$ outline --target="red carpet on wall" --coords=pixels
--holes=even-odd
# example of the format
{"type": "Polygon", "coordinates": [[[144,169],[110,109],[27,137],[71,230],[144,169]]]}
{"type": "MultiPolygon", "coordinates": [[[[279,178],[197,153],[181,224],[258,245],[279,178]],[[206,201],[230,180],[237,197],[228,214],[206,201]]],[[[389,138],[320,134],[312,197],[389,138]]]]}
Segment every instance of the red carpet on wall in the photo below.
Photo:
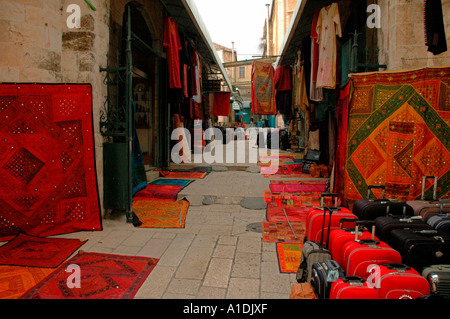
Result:
{"type": "Polygon", "coordinates": [[[74,252],[83,245],[87,241],[83,241],[76,239],[54,238],[44,238],[31,236],[21,233],[12,240],[4,245],[0,246],[0,265],[5,265],[55,268],[68,258],[74,252]]]}
{"type": "Polygon", "coordinates": [[[154,258],[115,255],[95,253],[81,252],[62,265],[38,284],[26,292],[21,299],[132,299],[156,265],[159,260],[154,258]],[[78,266],[80,275],[79,288],[77,288],[76,269],[66,273],[66,269],[71,265],[78,266]]]}
{"type": "Polygon", "coordinates": [[[5,241],[22,232],[36,236],[46,236],[85,230],[101,230],[100,210],[96,176],[92,114],[92,90],[90,85],[0,84],[0,177],[0,240],[5,241]]]}
{"type": "MultiPolygon", "coordinates": [[[[348,108],[348,126],[344,175],[336,178],[342,178],[344,182],[341,191],[349,201],[367,197],[367,185],[386,185],[386,198],[395,198],[401,200],[413,200],[419,198],[421,194],[423,176],[438,176],[438,198],[445,198],[449,196],[450,186],[450,137],[450,68],[428,68],[417,70],[398,72],[380,72],[351,76],[354,89],[348,108]]],[[[432,198],[432,180],[426,183],[426,198],[432,198]]]]}

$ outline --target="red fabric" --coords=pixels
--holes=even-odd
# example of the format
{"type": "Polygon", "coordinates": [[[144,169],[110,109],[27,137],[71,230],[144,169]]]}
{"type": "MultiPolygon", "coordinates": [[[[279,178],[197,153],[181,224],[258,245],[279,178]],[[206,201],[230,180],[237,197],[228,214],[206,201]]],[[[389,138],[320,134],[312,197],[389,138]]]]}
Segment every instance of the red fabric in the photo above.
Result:
{"type": "Polygon", "coordinates": [[[173,185],[153,185],[151,184],[141,191],[137,192],[133,200],[135,201],[144,200],[161,200],[176,201],[178,193],[183,189],[183,186],[173,185]]]}
{"type": "Polygon", "coordinates": [[[8,243],[0,247],[0,264],[4,265],[55,268],[67,259],[74,252],[83,245],[87,241],[81,241],[77,239],[55,238],[44,238],[31,236],[21,233],[8,243]]]}
{"type": "Polygon", "coordinates": [[[229,115],[230,105],[230,101],[231,93],[227,92],[216,92],[212,94],[214,94],[214,98],[213,115],[218,116],[227,116],[229,115]]]}
{"type": "Polygon", "coordinates": [[[287,91],[292,90],[292,79],[291,68],[288,66],[278,66],[275,72],[274,78],[275,88],[278,91],[287,91]]]}
{"type": "Polygon", "coordinates": [[[90,85],[79,85],[5,84],[0,86],[0,241],[9,239],[21,232],[36,236],[46,236],[85,230],[93,231],[101,229],[101,218],[96,176],[92,115],[92,89],[90,85]]]}
{"type": "Polygon", "coordinates": [[[275,100],[275,90],[273,81],[274,79],[274,71],[273,67],[271,63],[267,63],[256,61],[254,61],[252,67],[251,89],[252,97],[252,114],[269,115],[276,115],[277,113],[276,105],[275,100]]]}
{"type": "Polygon", "coordinates": [[[156,265],[159,260],[154,258],[115,255],[96,253],[88,253],[80,252],[61,266],[42,281],[24,294],[20,299],[132,299],[156,265]],[[79,288],[74,287],[70,288],[67,283],[75,284],[76,270],[71,272],[65,272],[70,265],[75,265],[79,267],[79,271],[80,279],[79,288]]]}
{"type": "Polygon", "coordinates": [[[318,37],[317,28],[317,23],[320,11],[320,9],[317,9],[314,16],[312,25],[311,34],[311,39],[314,39],[313,43],[314,47],[314,54],[312,58],[312,66],[311,64],[312,70],[312,82],[315,83],[317,82],[318,63],[319,59],[319,45],[317,42],[318,37]]]}
{"type": "Polygon", "coordinates": [[[169,75],[169,88],[182,88],[181,79],[179,59],[179,52],[182,48],[179,36],[178,29],[176,22],[171,18],[167,16],[165,24],[164,39],[163,46],[166,47],[168,65],[169,75]]]}

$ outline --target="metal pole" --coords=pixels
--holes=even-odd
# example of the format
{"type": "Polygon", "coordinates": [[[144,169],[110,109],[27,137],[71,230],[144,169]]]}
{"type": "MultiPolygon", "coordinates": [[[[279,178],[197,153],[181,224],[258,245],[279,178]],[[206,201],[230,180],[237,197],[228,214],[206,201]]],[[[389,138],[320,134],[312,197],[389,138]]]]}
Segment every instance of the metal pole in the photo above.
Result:
{"type": "Polygon", "coordinates": [[[298,239],[292,226],[290,222],[286,212],[284,208],[283,207],[283,211],[287,221],[289,225],[291,230],[293,233],[296,240],[298,239]]]}

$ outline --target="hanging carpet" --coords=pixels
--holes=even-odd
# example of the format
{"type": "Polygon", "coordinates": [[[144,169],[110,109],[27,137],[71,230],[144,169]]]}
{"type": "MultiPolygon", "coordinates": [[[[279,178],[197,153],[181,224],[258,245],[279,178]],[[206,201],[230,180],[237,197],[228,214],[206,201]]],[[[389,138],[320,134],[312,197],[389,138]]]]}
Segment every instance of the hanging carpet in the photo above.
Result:
{"type": "Polygon", "coordinates": [[[68,261],[67,261],[37,285],[26,292],[21,299],[132,299],[135,295],[150,273],[154,268],[159,260],[154,258],[130,256],[123,256],[107,254],[80,252],[68,261]],[[65,270],[71,265],[76,265],[79,269],[80,275],[79,288],[75,287],[69,287],[68,283],[75,285],[77,284],[75,279],[76,272],[69,273],[65,270]]]}
{"type": "Polygon", "coordinates": [[[22,266],[55,268],[58,266],[86,242],[77,239],[55,238],[44,238],[33,236],[31,236],[21,233],[14,238],[14,239],[0,247],[0,265],[22,266]]]}
{"type": "MultiPolygon", "coordinates": [[[[348,201],[367,197],[367,185],[386,185],[385,197],[403,200],[413,200],[421,197],[422,176],[438,176],[438,198],[448,197],[450,189],[450,137],[450,68],[428,68],[397,73],[385,72],[352,75],[354,90],[349,106],[349,119],[343,194],[348,201]]],[[[429,181],[425,186],[427,198],[432,198],[433,182],[429,181]]],[[[381,194],[375,194],[379,199],[381,194]]]]}
{"type": "Polygon", "coordinates": [[[162,201],[154,200],[152,201],[144,200],[133,202],[132,209],[137,218],[137,222],[133,224],[138,227],[147,228],[185,228],[185,221],[189,207],[189,201],[185,200],[175,201],[162,201]]]}
{"type": "Polygon", "coordinates": [[[0,299],[18,299],[27,291],[43,280],[46,277],[56,270],[52,268],[24,267],[16,266],[0,266],[0,299]]]}
{"type": "Polygon", "coordinates": [[[267,63],[256,61],[254,61],[252,67],[251,87],[252,103],[252,114],[271,115],[275,115],[277,112],[275,98],[275,90],[274,79],[275,71],[271,63],[267,63]]]}
{"type": "Polygon", "coordinates": [[[92,115],[92,90],[90,85],[1,84],[0,89],[0,177],[0,240],[9,240],[20,232],[36,236],[47,236],[85,230],[93,231],[101,230],[101,218],[96,176],[92,115]]]}

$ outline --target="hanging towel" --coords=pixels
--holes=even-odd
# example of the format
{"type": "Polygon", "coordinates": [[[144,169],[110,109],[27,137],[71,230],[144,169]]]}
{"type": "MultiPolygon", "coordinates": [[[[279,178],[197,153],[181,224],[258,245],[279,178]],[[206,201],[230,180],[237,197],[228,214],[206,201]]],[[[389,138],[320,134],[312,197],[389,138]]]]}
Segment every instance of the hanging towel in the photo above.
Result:
{"type": "Polygon", "coordinates": [[[428,47],[428,51],[434,53],[432,54],[437,55],[447,51],[447,41],[445,31],[445,26],[443,18],[443,12],[441,0],[425,0],[425,11],[424,15],[425,29],[425,42],[428,47]]]}

